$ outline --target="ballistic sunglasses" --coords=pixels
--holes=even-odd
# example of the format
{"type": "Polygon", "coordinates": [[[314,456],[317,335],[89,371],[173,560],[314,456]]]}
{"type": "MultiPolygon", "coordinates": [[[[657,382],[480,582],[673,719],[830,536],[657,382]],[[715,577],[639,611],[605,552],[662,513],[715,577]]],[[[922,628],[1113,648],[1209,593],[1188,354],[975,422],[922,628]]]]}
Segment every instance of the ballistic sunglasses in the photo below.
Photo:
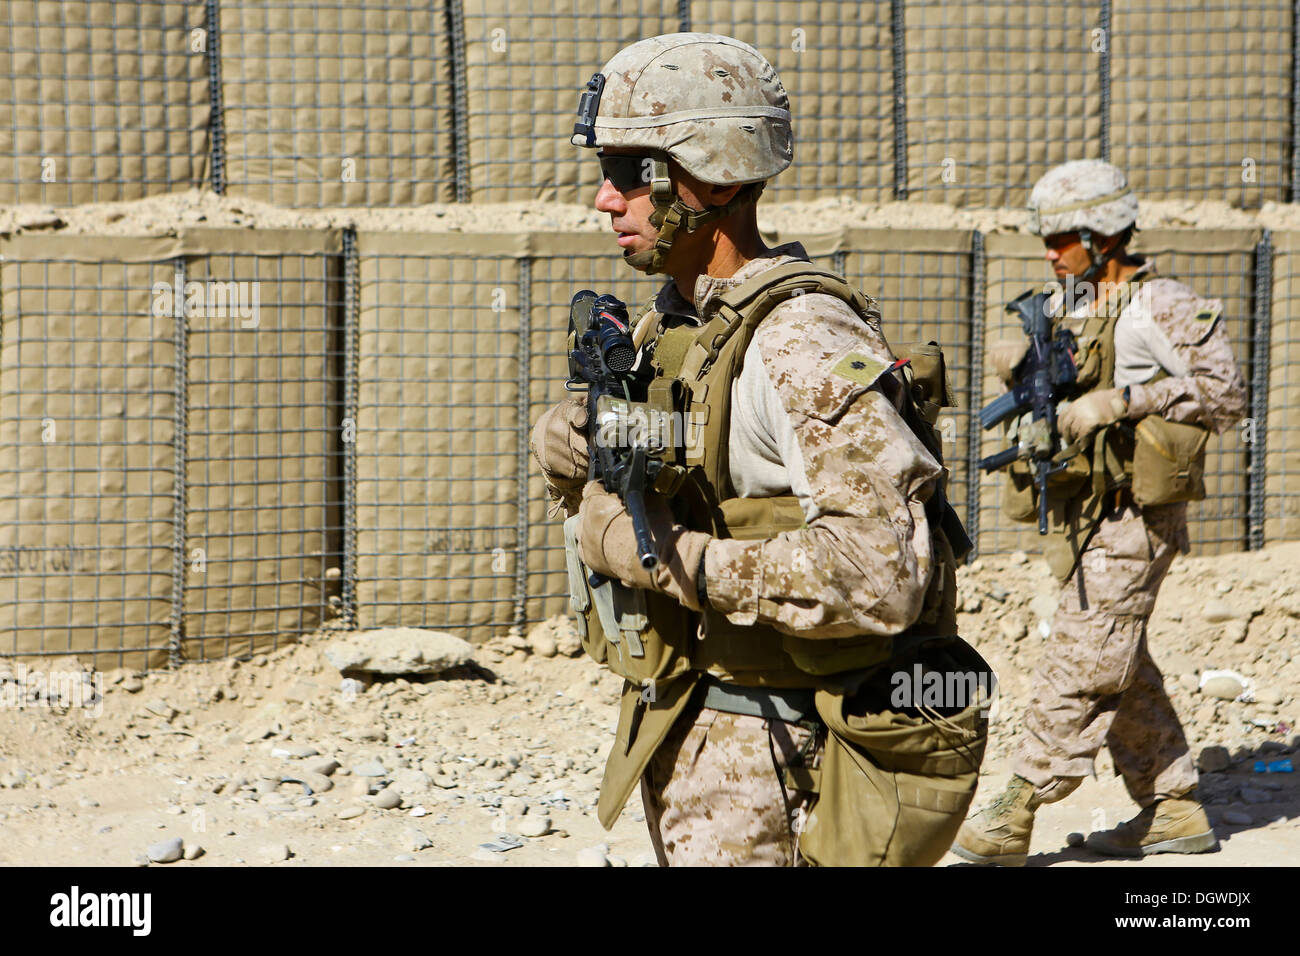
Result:
{"type": "Polygon", "coordinates": [[[654,155],[610,155],[603,152],[596,153],[600,164],[603,178],[609,180],[617,191],[624,193],[650,185],[654,174],[654,155]]]}

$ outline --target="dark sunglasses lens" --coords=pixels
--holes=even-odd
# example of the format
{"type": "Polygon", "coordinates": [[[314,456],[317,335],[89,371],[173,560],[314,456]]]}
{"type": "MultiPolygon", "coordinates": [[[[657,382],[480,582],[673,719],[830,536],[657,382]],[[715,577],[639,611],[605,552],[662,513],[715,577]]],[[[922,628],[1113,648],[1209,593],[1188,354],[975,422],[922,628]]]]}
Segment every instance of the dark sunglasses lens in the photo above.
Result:
{"type": "Polygon", "coordinates": [[[601,156],[600,161],[603,178],[607,178],[618,191],[625,192],[650,184],[652,168],[648,157],[619,155],[615,156],[601,156]]]}

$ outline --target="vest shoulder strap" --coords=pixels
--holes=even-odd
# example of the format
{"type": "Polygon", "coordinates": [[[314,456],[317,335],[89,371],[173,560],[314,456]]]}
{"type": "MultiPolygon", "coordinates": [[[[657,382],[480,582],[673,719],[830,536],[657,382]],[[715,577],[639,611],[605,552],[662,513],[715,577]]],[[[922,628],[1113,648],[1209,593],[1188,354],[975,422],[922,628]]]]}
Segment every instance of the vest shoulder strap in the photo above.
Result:
{"type": "Polygon", "coordinates": [[[720,297],[711,317],[699,331],[682,366],[682,377],[695,378],[716,360],[723,346],[742,329],[747,337],[776,306],[797,295],[812,293],[828,294],[847,302],[868,324],[879,325],[879,313],[874,302],[839,276],[806,261],[794,261],[772,268],[728,291],[720,297]]]}

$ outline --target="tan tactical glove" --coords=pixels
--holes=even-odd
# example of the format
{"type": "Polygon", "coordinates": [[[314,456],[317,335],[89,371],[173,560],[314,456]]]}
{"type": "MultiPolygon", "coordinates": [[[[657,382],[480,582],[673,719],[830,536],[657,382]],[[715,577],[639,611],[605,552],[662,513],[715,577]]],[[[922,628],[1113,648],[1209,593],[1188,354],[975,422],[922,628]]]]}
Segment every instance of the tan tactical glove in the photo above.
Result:
{"type": "Polygon", "coordinates": [[[569,515],[577,512],[580,501],[580,492],[588,477],[589,461],[588,441],[586,433],[587,413],[585,393],[578,393],[551,407],[538,420],[531,433],[530,448],[542,471],[553,506],[547,516],[554,517],[562,506],[569,515]]]}
{"type": "Polygon", "coordinates": [[[650,533],[659,563],[650,571],[641,566],[631,517],[617,495],[606,492],[599,482],[592,481],[583,490],[577,536],[579,556],[593,572],[619,580],[628,587],[647,589],[666,594],[693,610],[702,610],[697,583],[707,545],[712,539],[712,535],[689,530],[674,522],[666,501],[656,493],[646,495],[646,509],[650,533]]]}
{"type": "Polygon", "coordinates": [[[1126,417],[1129,409],[1121,390],[1112,388],[1090,392],[1071,402],[1058,418],[1058,428],[1068,442],[1073,443],[1102,427],[1112,424],[1126,417]]]}
{"type": "Polygon", "coordinates": [[[1023,335],[1015,338],[995,339],[986,346],[986,359],[990,368],[1005,385],[1011,385],[1013,380],[1013,370],[1025,356],[1028,350],[1028,344],[1023,335]]]}

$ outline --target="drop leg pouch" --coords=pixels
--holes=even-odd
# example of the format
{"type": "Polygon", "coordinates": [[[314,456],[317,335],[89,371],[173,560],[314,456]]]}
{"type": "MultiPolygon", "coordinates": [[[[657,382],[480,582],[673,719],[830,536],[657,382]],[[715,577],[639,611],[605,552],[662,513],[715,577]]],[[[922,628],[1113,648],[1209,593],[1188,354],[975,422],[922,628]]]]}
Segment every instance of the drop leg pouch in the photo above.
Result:
{"type": "Polygon", "coordinates": [[[930,866],[943,857],[960,827],[974,795],[987,739],[987,702],[978,690],[994,688],[992,670],[976,651],[959,638],[936,638],[913,645],[886,663],[817,690],[815,707],[829,732],[820,768],[811,775],[818,794],[800,835],[799,851],[811,864],[829,866],[930,866]],[[965,706],[895,706],[901,674],[912,680],[916,674],[940,673],[946,687],[958,688],[946,675],[960,674],[965,706]]]}

